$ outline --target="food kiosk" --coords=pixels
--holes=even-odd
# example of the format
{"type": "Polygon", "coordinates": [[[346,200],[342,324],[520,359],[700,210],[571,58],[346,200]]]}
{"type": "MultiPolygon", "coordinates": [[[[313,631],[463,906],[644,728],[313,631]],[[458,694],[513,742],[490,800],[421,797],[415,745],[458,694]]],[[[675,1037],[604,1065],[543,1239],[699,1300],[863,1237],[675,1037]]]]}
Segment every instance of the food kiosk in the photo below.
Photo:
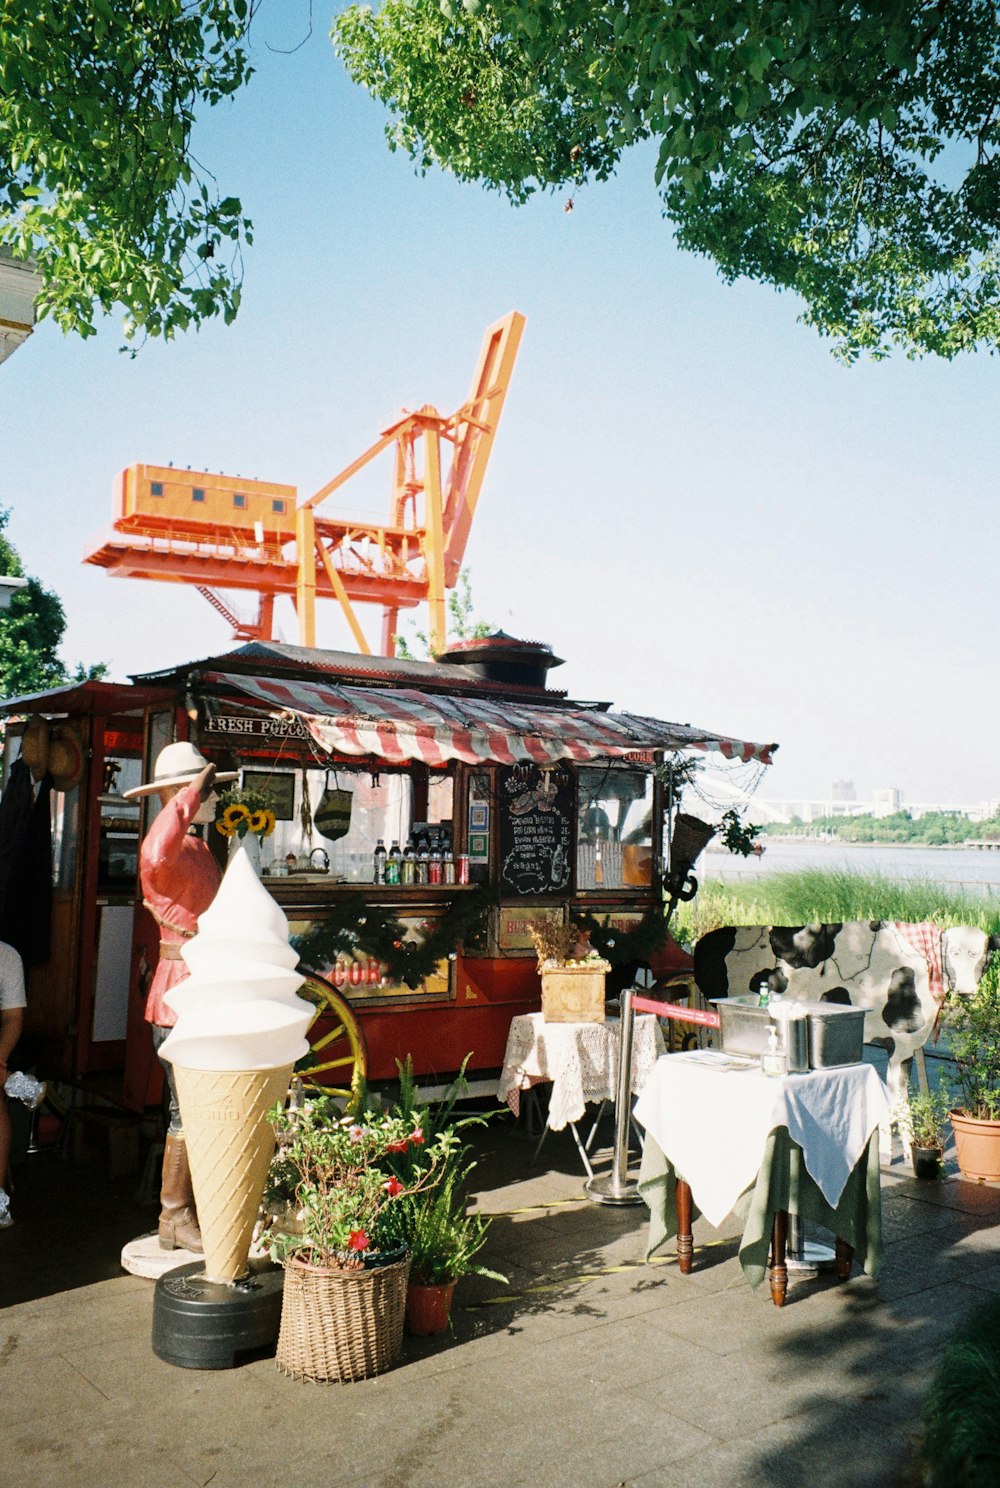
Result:
{"type": "MultiPolygon", "coordinates": [[[[141,901],[137,878],[138,846],[159,800],[125,801],[123,792],[151,777],[153,760],[170,740],[190,737],[220,768],[240,770],[240,789],[265,793],[276,825],[259,843],[262,876],[297,935],[321,1017],[316,1026],[317,1078],[339,1088],[364,1073],[370,1082],[391,1081],[407,1055],[424,1081],[446,1078],[469,1056],[468,1072],[498,1072],[512,1016],[539,1008],[540,987],[529,926],[534,919],[585,915],[593,929],[618,942],[620,978],[645,961],[659,977],[690,963],[663,933],[664,761],[691,749],[768,763],[772,748],[569,699],[548,685],[548,672],[560,663],[547,646],[497,635],[454,643],[438,661],[424,662],[325,651],[262,641],[122,683],[86,682],[6,703],[5,782],[32,720],[77,738],[80,777],[52,795],[52,933],[49,959],[30,968],[27,1029],[42,1071],[138,1111],[158,1101],[161,1077],[143,1017],[144,991],[156,960],[157,928],[141,901]]],[[[206,832],[222,864],[233,840],[212,826],[206,832]]]]}

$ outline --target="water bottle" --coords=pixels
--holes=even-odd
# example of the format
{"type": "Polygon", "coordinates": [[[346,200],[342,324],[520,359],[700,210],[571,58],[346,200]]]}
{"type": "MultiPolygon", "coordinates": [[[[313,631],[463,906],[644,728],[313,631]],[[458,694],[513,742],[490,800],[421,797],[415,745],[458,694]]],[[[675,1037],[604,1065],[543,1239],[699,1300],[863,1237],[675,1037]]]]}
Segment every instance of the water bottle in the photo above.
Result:
{"type": "Polygon", "coordinates": [[[401,862],[401,884],[405,886],[412,886],[416,881],[416,868],[414,844],[412,837],[408,840],[401,862]]]}
{"type": "Polygon", "coordinates": [[[386,862],[386,885],[399,886],[401,879],[401,854],[398,841],[393,841],[386,862]]]}
{"type": "Polygon", "coordinates": [[[383,839],[378,838],[374,852],[373,866],[374,870],[373,881],[375,885],[384,885],[386,881],[387,854],[383,839]]]}

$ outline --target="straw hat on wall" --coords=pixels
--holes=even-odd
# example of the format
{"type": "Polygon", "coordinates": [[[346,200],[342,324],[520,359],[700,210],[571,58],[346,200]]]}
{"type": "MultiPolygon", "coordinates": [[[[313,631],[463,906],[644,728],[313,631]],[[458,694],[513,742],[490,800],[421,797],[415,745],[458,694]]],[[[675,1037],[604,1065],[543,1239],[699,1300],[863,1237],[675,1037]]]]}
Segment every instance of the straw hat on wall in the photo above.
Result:
{"type": "Polygon", "coordinates": [[[67,792],[75,788],[81,779],[83,768],[83,750],[79,736],[68,723],[60,723],[51,730],[48,748],[48,770],[57,791],[67,792]]]}
{"type": "Polygon", "coordinates": [[[34,779],[40,780],[48,768],[50,734],[47,720],[39,715],[32,715],[29,719],[21,739],[21,757],[29,768],[34,779]]]}

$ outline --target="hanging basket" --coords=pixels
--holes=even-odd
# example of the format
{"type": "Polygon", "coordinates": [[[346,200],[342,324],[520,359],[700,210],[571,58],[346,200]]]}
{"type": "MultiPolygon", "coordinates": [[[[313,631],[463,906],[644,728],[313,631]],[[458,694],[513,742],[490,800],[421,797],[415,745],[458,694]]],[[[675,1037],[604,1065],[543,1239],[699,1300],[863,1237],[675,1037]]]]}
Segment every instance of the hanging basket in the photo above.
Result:
{"type": "Polygon", "coordinates": [[[393,1264],[370,1269],[344,1270],[318,1268],[292,1257],[285,1262],[285,1279],[276,1364],[285,1374],[301,1380],[353,1382],[383,1372],[397,1362],[401,1352],[410,1258],[406,1257],[393,1264]]]}
{"type": "Polygon", "coordinates": [[[327,772],[323,796],[312,817],[315,828],[326,840],[335,841],[347,835],[350,829],[353,797],[352,792],[339,788],[336,773],[333,774],[334,784],[331,789],[329,778],[331,772],[327,772]]]}
{"type": "Polygon", "coordinates": [[[671,869],[678,872],[682,867],[686,870],[694,864],[717,830],[712,826],[688,814],[678,813],[674,819],[670,853],[671,869]]]}

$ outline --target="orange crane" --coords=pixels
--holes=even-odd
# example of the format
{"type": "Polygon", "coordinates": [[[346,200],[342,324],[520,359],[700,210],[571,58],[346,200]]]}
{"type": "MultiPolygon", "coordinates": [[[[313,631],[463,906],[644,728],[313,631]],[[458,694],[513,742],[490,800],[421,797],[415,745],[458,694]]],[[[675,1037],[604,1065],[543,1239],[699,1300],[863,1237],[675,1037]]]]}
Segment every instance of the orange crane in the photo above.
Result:
{"type": "Polygon", "coordinates": [[[371,651],[354,609],[359,602],[382,605],[381,653],[393,656],[400,609],[428,602],[431,648],[441,650],[445,643],[445,591],[455,586],[524,327],[524,316],[515,310],[487,329],[467,400],[448,417],[429,404],[399,417],[366,451],[300,505],[296,487],[159,466],[135,465],[123,471],[116,486],[112,534],[84,559],[116,576],[194,584],[233,626],[237,639],[272,638],[275,597],[288,594],[296,608],[299,644],[314,647],[316,598],[338,599],[361,653],[371,651]],[[386,522],[334,518],[320,510],[329,497],[390,446],[396,446],[389,518],[386,522]],[[216,592],[217,588],[255,592],[259,598],[256,622],[242,624],[216,592]]]}

